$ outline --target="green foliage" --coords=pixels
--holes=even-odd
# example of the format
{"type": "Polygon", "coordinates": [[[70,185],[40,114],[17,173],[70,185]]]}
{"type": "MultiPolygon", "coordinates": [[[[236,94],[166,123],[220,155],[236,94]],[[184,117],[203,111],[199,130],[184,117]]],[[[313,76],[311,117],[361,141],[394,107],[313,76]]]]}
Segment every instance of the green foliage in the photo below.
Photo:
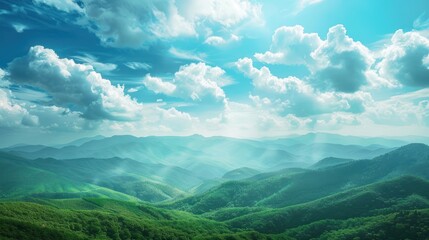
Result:
{"type": "Polygon", "coordinates": [[[131,203],[112,201],[104,199],[87,199],[95,205],[100,205],[96,210],[76,210],[60,209],[48,206],[31,203],[17,202],[4,202],[0,203],[0,236],[16,239],[189,239],[194,236],[199,236],[201,237],[216,234],[232,233],[222,224],[190,215],[186,213],[179,213],[174,211],[158,210],[152,207],[142,206],[131,203]]]}
{"type": "Polygon", "coordinates": [[[333,240],[346,240],[350,239],[371,240],[421,239],[426,239],[429,234],[429,208],[422,210],[400,211],[395,213],[362,218],[352,218],[345,220],[323,220],[288,230],[284,233],[276,236],[280,239],[288,239],[305,240],[310,239],[333,240]]]}
{"type": "Polygon", "coordinates": [[[224,208],[237,207],[267,207],[280,208],[311,201],[353,188],[400,176],[409,175],[419,176],[429,179],[429,146],[422,144],[410,144],[371,160],[364,160],[354,161],[330,167],[315,170],[299,171],[288,169],[274,173],[257,175],[251,178],[239,181],[232,181],[224,183],[202,194],[178,201],[169,207],[185,210],[199,214],[224,208]]]}
{"type": "MultiPolygon", "coordinates": [[[[429,147],[421,144],[411,144],[371,160],[354,161],[338,164],[336,158],[333,165],[314,170],[292,169],[260,174],[242,180],[225,182],[207,192],[174,202],[155,205],[136,201],[131,195],[154,202],[178,197],[184,192],[173,186],[165,183],[188,172],[164,166],[155,166],[124,159],[78,159],[70,160],[40,159],[31,161],[0,152],[0,193],[4,201],[0,203],[0,239],[207,239],[400,239],[425,239],[429,234],[429,182],[419,177],[402,175],[411,174],[429,179],[429,147]],[[166,171],[156,179],[156,170],[166,171]],[[19,198],[21,202],[12,199],[19,198]],[[189,212],[174,210],[181,209],[189,212]]],[[[234,177],[255,174],[252,169],[239,169],[230,173],[234,177]]],[[[229,141],[224,147],[236,146],[237,142],[229,141]]],[[[222,145],[219,139],[213,138],[211,142],[222,145]]],[[[199,145],[197,140],[191,144],[193,148],[199,145]]],[[[238,142],[249,145],[253,142],[238,142]]],[[[195,180],[195,176],[190,176],[189,180],[195,180]]],[[[179,180],[177,185],[184,186],[179,180]]]]}
{"type": "Polygon", "coordinates": [[[403,177],[398,179],[368,186],[352,190],[308,203],[277,209],[266,210],[241,216],[230,220],[227,223],[233,227],[240,228],[254,229],[260,232],[269,233],[280,233],[288,229],[323,219],[344,219],[356,217],[367,216],[383,213],[389,213],[405,209],[415,209],[416,205],[415,202],[411,204],[405,203],[411,199],[415,199],[417,194],[422,200],[417,207],[425,208],[429,207],[428,201],[429,197],[429,182],[413,177],[403,177]]]}

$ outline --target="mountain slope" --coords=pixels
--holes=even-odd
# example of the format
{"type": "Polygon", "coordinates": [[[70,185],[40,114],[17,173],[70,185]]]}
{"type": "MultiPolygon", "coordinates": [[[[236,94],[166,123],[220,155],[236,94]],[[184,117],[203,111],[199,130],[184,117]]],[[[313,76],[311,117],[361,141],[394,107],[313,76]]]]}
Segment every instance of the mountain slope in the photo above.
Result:
{"type": "Polygon", "coordinates": [[[394,150],[396,148],[391,148],[378,145],[363,146],[361,145],[346,145],[343,143],[339,144],[327,143],[307,143],[303,144],[296,144],[286,147],[287,150],[293,154],[307,159],[308,162],[313,162],[325,158],[329,157],[342,158],[346,158],[358,160],[363,159],[371,159],[378,156],[394,150]]]}
{"type": "Polygon", "coordinates": [[[310,167],[313,169],[318,169],[323,168],[330,167],[346,163],[353,161],[352,159],[337,158],[333,157],[327,157],[329,158],[325,158],[317,162],[310,167]]]}
{"type": "MultiPolygon", "coordinates": [[[[328,143],[333,144],[356,145],[364,146],[375,145],[380,145],[390,147],[396,147],[404,145],[410,143],[407,141],[376,137],[365,137],[347,136],[335,134],[325,133],[308,133],[308,134],[297,136],[293,136],[286,138],[282,138],[273,140],[269,140],[270,142],[290,146],[298,144],[328,143]]],[[[410,142],[415,142],[412,138],[410,142]]],[[[428,140],[428,137],[423,140],[428,140]]]]}
{"type": "Polygon", "coordinates": [[[414,175],[429,179],[429,146],[422,144],[410,144],[393,151],[389,153],[370,160],[361,160],[321,169],[302,171],[291,174],[290,172],[284,171],[268,174],[263,174],[241,181],[233,181],[225,183],[201,195],[194,196],[174,203],[172,207],[183,209],[196,213],[202,213],[230,206],[241,207],[252,206],[283,207],[314,200],[318,198],[356,187],[404,175],[414,175]]]}
{"type": "Polygon", "coordinates": [[[5,153],[0,153],[0,198],[20,198],[28,196],[51,197],[79,197],[83,196],[106,197],[123,200],[136,201],[137,199],[125,194],[120,193],[109,189],[94,185],[69,179],[51,172],[32,166],[31,162],[21,158],[5,153]]]}
{"type": "Polygon", "coordinates": [[[251,177],[260,173],[259,171],[246,167],[241,168],[235,169],[226,173],[222,176],[223,179],[230,180],[236,180],[243,179],[251,177]]]}
{"type": "Polygon", "coordinates": [[[201,237],[225,233],[232,233],[223,224],[197,217],[184,213],[163,210],[144,205],[138,205],[129,203],[98,199],[87,199],[88,203],[94,205],[95,209],[82,211],[78,209],[70,210],[32,203],[16,202],[0,202],[0,237],[7,237],[11,239],[189,239],[197,236],[201,237]]]}
{"type": "Polygon", "coordinates": [[[59,148],[48,147],[31,152],[25,151],[19,151],[20,149],[9,148],[8,151],[14,154],[31,159],[42,158],[68,159],[85,158],[110,158],[115,157],[131,159],[145,163],[154,163],[182,167],[195,173],[200,177],[208,179],[220,177],[227,172],[231,170],[243,167],[248,167],[256,169],[271,169],[281,165],[283,167],[300,165],[295,156],[286,151],[283,146],[276,146],[257,141],[236,139],[223,137],[213,137],[207,138],[197,135],[185,137],[149,137],[139,138],[131,136],[117,136],[86,142],[78,146],[67,146],[59,148]]]}
{"type": "Polygon", "coordinates": [[[405,210],[429,208],[429,182],[419,178],[406,176],[389,181],[358,188],[324,198],[304,204],[278,209],[266,210],[241,216],[228,221],[231,226],[238,228],[249,228],[265,233],[280,233],[290,228],[325,219],[345,219],[357,217],[362,217],[395,212],[399,210],[405,210]]]}

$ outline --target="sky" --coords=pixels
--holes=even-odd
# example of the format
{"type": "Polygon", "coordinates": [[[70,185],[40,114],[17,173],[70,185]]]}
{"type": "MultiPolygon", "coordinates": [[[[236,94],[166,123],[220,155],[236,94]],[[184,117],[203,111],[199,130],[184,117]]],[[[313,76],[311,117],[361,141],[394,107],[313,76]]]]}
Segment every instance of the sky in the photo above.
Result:
{"type": "Polygon", "coordinates": [[[225,136],[241,138],[255,138],[278,137],[311,132],[323,132],[360,136],[429,136],[429,5],[426,0],[403,1],[399,0],[275,0],[267,1],[245,0],[166,0],[162,1],[120,0],[0,0],[0,146],[22,143],[37,143],[50,144],[64,142],[83,137],[98,135],[108,136],[130,134],[138,136],[161,135],[184,135],[225,136]]]}

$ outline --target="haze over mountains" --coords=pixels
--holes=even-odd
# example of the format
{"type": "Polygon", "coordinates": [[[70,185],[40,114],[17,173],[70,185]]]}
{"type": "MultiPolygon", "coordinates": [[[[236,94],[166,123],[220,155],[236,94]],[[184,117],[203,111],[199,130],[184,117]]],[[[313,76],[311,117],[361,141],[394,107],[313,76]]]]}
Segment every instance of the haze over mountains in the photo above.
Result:
{"type": "MultiPolygon", "coordinates": [[[[168,226],[174,218],[187,223],[181,227],[175,226],[166,231],[182,239],[195,234],[203,236],[202,230],[186,224],[196,221],[209,221],[213,228],[206,236],[227,236],[248,239],[272,238],[287,239],[304,239],[299,234],[306,233],[317,238],[327,235],[331,237],[342,231],[353,229],[353,221],[359,221],[369,229],[376,229],[375,219],[389,225],[401,210],[419,210],[424,219],[428,216],[429,200],[429,146],[422,143],[410,143],[396,139],[350,137],[328,134],[310,134],[279,139],[252,140],[217,137],[205,137],[197,135],[185,137],[147,137],[121,136],[88,138],[57,146],[22,145],[5,148],[0,151],[0,197],[4,200],[33,202],[37,204],[17,203],[0,203],[0,212],[12,207],[27,208],[49,213],[60,217],[69,210],[80,211],[84,209],[106,215],[113,224],[120,224],[107,216],[113,211],[129,220],[129,224],[153,224],[149,228],[159,238],[160,224],[151,217],[147,217],[145,212],[149,211],[168,226]],[[314,233],[314,223],[332,229],[314,233]],[[334,229],[328,219],[340,225],[334,229]],[[185,216],[176,210],[188,212],[185,216]]],[[[81,230],[56,225],[52,229],[54,236],[92,237],[112,239],[109,228],[94,234],[77,222],[81,230]]],[[[12,219],[17,224],[27,224],[24,212],[16,212],[14,216],[9,216],[7,223],[12,219]]],[[[50,225],[54,223],[41,219],[31,220],[37,224],[50,225]]],[[[352,230],[350,236],[360,236],[360,230],[352,230]]],[[[148,234],[137,230],[142,237],[148,234]]],[[[406,211],[404,217],[411,217],[406,211]]],[[[418,217],[417,221],[426,221],[418,217]]]]}

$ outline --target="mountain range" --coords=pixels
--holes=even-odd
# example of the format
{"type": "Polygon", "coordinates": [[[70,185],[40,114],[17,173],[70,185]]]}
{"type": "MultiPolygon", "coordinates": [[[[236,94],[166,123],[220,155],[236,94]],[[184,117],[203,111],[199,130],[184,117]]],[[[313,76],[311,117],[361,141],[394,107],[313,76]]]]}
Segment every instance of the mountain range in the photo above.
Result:
{"type": "Polygon", "coordinates": [[[30,239],[30,231],[42,239],[172,239],[312,239],[393,239],[394,235],[413,236],[417,239],[429,233],[429,146],[422,143],[410,143],[380,138],[362,139],[355,137],[346,142],[346,136],[322,135],[318,137],[314,135],[299,136],[288,139],[249,140],[220,137],[204,137],[197,135],[186,137],[147,137],[121,136],[88,138],[57,146],[22,145],[5,148],[0,151],[0,236],[6,239],[30,239]],[[414,226],[413,231],[403,230],[408,226],[414,226]],[[45,229],[45,236],[40,232],[45,229]]]}

